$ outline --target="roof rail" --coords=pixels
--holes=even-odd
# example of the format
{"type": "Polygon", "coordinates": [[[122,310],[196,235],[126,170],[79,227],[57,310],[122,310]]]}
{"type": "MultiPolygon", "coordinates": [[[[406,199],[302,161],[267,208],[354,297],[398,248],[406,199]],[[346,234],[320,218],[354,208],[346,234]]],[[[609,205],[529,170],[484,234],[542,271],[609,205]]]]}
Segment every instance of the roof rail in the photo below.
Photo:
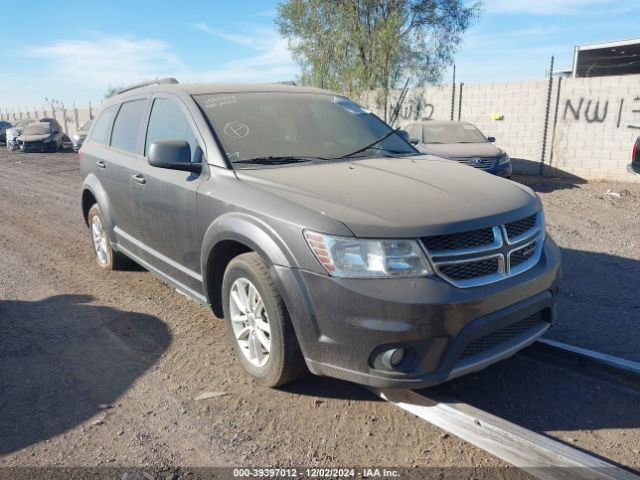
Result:
{"type": "Polygon", "coordinates": [[[136,89],[152,85],[178,84],[179,83],[176,78],[171,77],[163,78],[145,82],[138,83],[124,88],[119,90],[118,90],[117,94],[119,94],[136,89]]]}

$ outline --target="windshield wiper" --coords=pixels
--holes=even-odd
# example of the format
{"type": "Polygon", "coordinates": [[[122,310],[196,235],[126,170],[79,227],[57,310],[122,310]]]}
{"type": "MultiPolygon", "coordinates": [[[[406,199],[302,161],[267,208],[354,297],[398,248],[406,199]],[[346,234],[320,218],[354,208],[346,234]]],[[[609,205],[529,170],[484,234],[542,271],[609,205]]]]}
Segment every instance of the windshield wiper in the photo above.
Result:
{"type": "Polygon", "coordinates": [[[404,151],[373,146],[368,148],[387,152],[393,155],[412,156],[421,155],[421,152],[404,151]]]}
{"type": "Polygon", "coordinates": [[[253,158],[234,161],[231,163],[236,164],[263,164],[267,165],[276,164],[299,163],[312,161],[318,159],[323,159],[320,157],[313,157],[291,156],[267,156],[263,157],[259,157],[253,158]]]}
{"type": "Polygon", "coordinates": [[[354,151],[347,154],[341,156],[336,158],[345,158],[350,157],[367,150],[373,147],[377,144],[394,134],[397,134],[400,129],[401,128],[397,128],[392,130],[381,137],[377,139],[371,143],[354,151]]]}

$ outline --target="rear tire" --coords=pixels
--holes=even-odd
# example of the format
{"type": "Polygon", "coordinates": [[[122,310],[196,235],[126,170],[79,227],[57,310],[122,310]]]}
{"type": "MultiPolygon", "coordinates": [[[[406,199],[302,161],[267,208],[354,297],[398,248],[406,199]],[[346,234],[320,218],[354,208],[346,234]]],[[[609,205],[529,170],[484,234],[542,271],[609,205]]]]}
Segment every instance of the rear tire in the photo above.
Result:
{"type": "Polygon", "coordinates": [[[238,359],[245,370],[256,382],[269,387],[276,387],[292,381],[306,373],[306,366],[285,304],[265,264],[256,253],[251,252],[237,256],[229,263],[224,274],[222,290],[224,317],[228,333],[238,359]]]}
{"type": "Polygon", "coordinates": [[[131,260],[120,252],[113,250],[109,233],[105,221],[97,204],[93,204],[88,213],[87,219],[90,231],[91,239],[96,261],[100,267],[105,270],[123,270],[131,265],[131,260]]]}

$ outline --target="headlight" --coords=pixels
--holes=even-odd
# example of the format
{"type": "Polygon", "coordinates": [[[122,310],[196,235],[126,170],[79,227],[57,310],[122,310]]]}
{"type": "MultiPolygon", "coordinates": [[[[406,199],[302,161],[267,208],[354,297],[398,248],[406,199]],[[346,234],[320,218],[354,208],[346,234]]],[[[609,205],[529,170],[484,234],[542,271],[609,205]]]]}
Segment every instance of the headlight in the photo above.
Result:
{"type": "Polygon", "coordinates": [[[503,151],[500,157],[499,161],[499,165],[505,164],[509,162],[510,162],[510,157],[507,153],[503,151]]]}
{"type": "Polygon", "coordinates": [[[80,139],[79,135],[75,134],[74,134],[72,138],[75,141],[79,141],[80,139]]]}
{"type": "Polygon", "coordinates": [[[318,260],[331,276],[347,278],[377,278],[416,277],[432,275],[433,272],[423,251],[415,240],[379,240],[332,236],[306,230],[304,234],[307,243],[318,260]]]}

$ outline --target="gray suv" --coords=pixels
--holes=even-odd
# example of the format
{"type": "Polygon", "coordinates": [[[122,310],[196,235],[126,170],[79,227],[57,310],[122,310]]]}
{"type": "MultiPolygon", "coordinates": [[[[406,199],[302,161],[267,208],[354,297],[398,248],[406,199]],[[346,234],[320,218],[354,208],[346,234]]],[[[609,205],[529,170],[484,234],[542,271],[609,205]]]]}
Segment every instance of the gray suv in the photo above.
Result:
{"type": "Polygon", "coordinates": [[[432,385],[483,368],[522,349],[544,333],[553,322],[560,263],[559,249],[545,231],[541,201],[529,188],[438,157],[421,154],[409,143],[407,133],[392,129],[372,113],[337,93],[285,85],[185,85],[169,79],[124,90],[107,102],[93,124],[81,151],[82,206],[99,267],[115,270],[134,260],[191,298],[210,306],[217,317],[224,317],[230,340],[243,367],[257,382],[274,387],[293,380],[307,371],[378,387],[417,388],[432,385]]]}

